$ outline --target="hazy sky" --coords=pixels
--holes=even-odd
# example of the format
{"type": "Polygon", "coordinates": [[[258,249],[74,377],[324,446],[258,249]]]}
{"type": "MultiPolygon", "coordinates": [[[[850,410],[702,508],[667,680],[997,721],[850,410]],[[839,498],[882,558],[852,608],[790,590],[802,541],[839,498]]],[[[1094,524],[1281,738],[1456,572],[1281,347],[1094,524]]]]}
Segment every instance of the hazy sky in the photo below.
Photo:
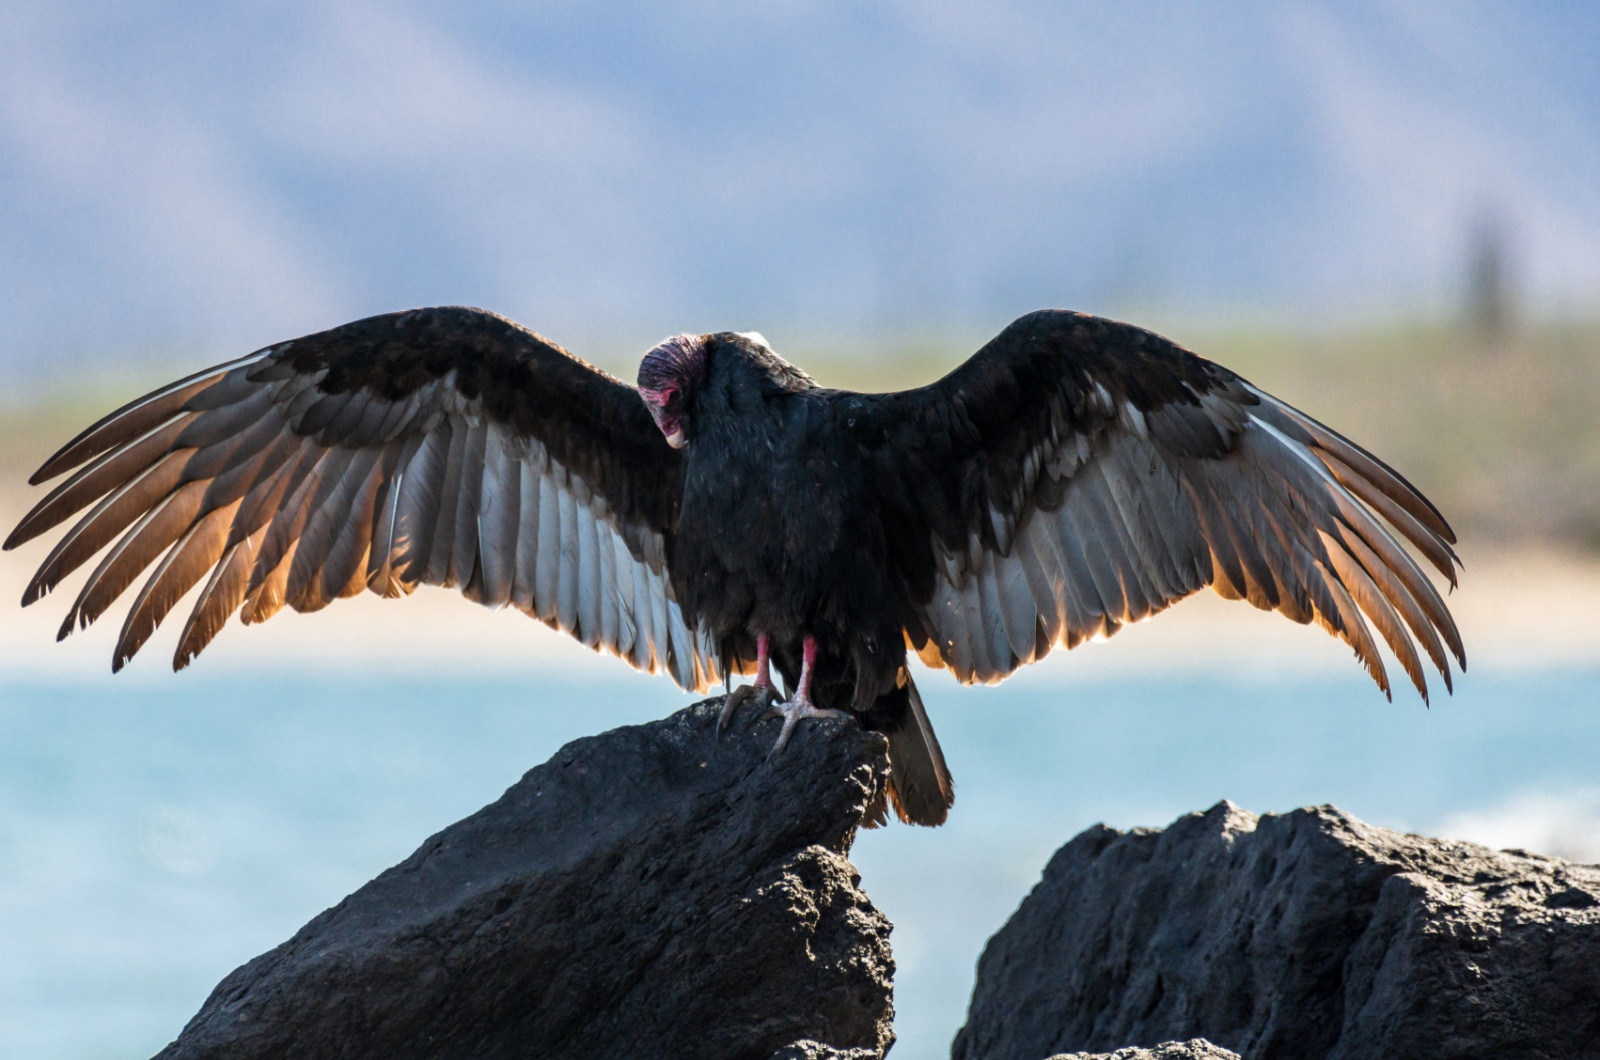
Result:
{"type": "Polygon", "coordinates": [[[1039,305],[1324,319],[1448,308],[1459,291],[1469,230],[1489,210],[1505,220],[1519,283],[1535,308],[1576,313],[1600,308],[1600,7],[1574,3],[848,3],[384,4],[298,0],[266,5],[0,1],[0,364],[29,365],[199,347],[220,357],[372,312],[458,301],[503,310],[561,342],[646,343],[674,330],[800,328],[833,334],[988,329],[1039,305]]]}

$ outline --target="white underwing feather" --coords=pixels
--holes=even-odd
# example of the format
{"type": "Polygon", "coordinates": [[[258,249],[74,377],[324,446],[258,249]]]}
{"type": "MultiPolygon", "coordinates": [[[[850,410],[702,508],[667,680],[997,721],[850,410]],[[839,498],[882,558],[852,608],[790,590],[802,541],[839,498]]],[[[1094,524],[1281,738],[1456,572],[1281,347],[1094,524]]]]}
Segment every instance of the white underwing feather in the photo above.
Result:
{"type": "Polygon", "coordinates": [[[562,559],[563,526],[560,501],[561,491],[552,476],[542,474],[539,481],[540,498],[539,521],[540,534],[536,576],[536,615],[542,621],[556,626],[559,605],[562,559]]]}
{"type": "Polygon", "coordinates": [[[560,529],[557,553],[559,560],[556,576],[556,613],[560,628],[565,632],[576,633],[579,620],[578,615],[579,573],[582,545],[579,537],[578,504],[564,485],[556,490],[560,529]]]}

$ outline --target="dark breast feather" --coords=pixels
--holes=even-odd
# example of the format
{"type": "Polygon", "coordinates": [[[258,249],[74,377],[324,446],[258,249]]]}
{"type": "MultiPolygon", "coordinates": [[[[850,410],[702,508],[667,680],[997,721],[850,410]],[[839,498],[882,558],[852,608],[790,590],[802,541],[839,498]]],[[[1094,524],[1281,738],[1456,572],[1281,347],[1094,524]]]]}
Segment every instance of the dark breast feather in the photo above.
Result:
{"type": "Polygon", "coordinates": [[[682,482],[682,457],[664,443],[635,391],[505,318],[473,308],[445,307],[377,316],[277,345],[144,396],[98,422],[52,457],[33,478],[35,483],[78,469],[25,517],[4,545],[12,549],[89,508],[58,542],[27,589],[24,603],[35,601],[103,549],[107,549],[63,624],[61,636],[98,618],[152,563],[158,563],[131,608],[112,661],[115,670],[136,652],[181,596],[209,574],[180,641],[174,667],[186,665],[237,610],[246,623],[264,620],[285,605],[307,612],[367,588],[387,596],[410,592],[417,584],[453,586],[490,607],[510,605],[647,670],[666,669],[685,687],[706,687],[716,678],[707,652],[671,594],[668,571],[682,482]]]}
{"type": "Polygon", "coordinates": [[[962,681],[994,681],[1051,650],[1115,632],[1206,586],[1301,622],[1316,622],[1348,643],[1386,694],[1389,684],[1368,623],[1375,626],[1426,700],[1419,647],[1450,684],[1445,648],[1465,667],[1459,634],[1440,596],[1397,538],[1407,540],[1454,585],[1454,534],[1430,502],[1399,474],[1353,443],[1223,368],[1143,329],[1078,313],[1048,310],[1022,317],[944,379],[916,390],[868,397],[863,413],[870,430],[886,524],[897,528],[893,561],[904,592],[906,640],[931,665],[950,666],[962,681]]]}

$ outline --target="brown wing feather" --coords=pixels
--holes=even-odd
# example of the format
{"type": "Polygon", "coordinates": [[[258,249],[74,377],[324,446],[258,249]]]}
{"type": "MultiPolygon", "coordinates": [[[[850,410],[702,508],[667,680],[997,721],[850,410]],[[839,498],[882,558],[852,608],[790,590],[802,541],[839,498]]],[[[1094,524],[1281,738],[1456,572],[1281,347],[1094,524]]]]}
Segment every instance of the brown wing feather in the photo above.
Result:
{"type": "Polygon", "coordinates": [[[493,607],[511,603],[595,647],[609,649],[644,669],[666,668],[685,687],[704,688],[717,678],[710,645],[673,599],[667,570],[681,489],[681,456],[666,445],[634,391],[508,320],[479,310],[447,308],[378,316],[269,348],[155,391],[99,421],[46,462],[35,483],[78,468],[23,519],[4,547],[15,548],[89,509],[50,552],[26,592],[29,604],[108,547],[68,615],[62,635],[99,617],[144,572],[154,566],[128,613],[113,659],[117,669],[137,652],[184,594],[205,580],[179,641],[174,667],[188,665],[236,611],[248,625],[287,607],[309,612],[364,588],[391,597],[424,583],[452,586],[493,607]]]}
{"type": "Polygon", "coordinates": [[[1424,654],[1451,685],[1447,651],[1465,668],[1461,637],[1439,593],[1398,539],[1406,540],[1454,585],[1456,576],[1455,536],[1437,509],[1397,472],[1347,439],[1233,374],[1141,329],[1074,313],[1048,311],[1023,317],[952,374],[927,388],[877,397],[872,407],[886,524],[899,530],[897,561],[911,609],[905,621],[907,641],[930,663],[949,666],[962,681],[995,681],[1059,644],[1070,647],[1154,614],[1204,587],[1304,623],[1315,622],[1347,642],[1381,689],[1389,689],[1373,626],[1426,701],[1424,654]]]}

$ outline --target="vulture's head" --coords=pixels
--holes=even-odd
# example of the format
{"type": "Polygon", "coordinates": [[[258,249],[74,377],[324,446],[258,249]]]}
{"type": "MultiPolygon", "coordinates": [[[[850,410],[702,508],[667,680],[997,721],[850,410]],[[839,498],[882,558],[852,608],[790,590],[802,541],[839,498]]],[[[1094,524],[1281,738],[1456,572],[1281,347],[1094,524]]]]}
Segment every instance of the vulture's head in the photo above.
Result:
{"type": "Polygon", "coordinates": [[[685,421],[690,403],[704,378],[706,365],[706,340],[704,336],[681,334],[664,340],[646,354],[640,364],[637,380],[639,392],[656,423],[670,446],[681,449],[686,443],[685,421]]]}

